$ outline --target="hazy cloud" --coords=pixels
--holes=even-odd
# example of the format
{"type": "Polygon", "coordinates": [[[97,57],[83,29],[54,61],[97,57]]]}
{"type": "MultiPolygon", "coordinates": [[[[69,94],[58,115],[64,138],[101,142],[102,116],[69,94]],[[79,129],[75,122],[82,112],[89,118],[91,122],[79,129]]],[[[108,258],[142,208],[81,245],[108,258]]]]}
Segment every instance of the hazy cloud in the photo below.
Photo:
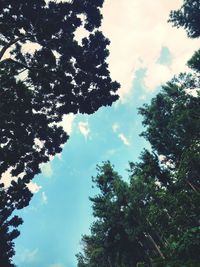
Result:
{"type": "Polygon", "coordinates": [[[89,126],[88,122],[81,122],[83,121],[79,122],[78,126],[81,133],[85,138],[87,138],[90,132],[89,126]]]}
{"type": "Polygon", "coordinates": [[[30,263],[35,261],[37,257],[38,251],[39,251],[38,248],[32,250],[25,248],[21,248],[18,252],[17,254],[18,258],[19,261],[25,263],[30,263]]]}
{"type": "Polygon", "coordinates": [[[120,127],[118,123],[114,123],[112,126],[112,129],[115,134],[119,128],[120,127]]]}
{"type": "Polygon", "coordinates": [[[41,170],[43,175],[47,177],[51,177],[53,174],[53,172],[52,167],[50,162],[46,163],[42,163],[41,166],[41,170]]]}
{"type": "Polygon", "coordinates": [[[47,196],[45,192],[42,192],[42,204],[46,205],[48,201],[48,200],[47,196]]]}

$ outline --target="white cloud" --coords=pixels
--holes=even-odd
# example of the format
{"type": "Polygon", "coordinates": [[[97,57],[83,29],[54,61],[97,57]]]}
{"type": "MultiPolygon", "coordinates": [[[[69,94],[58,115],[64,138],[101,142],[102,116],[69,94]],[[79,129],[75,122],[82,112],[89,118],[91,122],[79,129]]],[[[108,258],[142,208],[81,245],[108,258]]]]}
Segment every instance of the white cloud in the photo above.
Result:
{"type": "Polygon", "coordinates": [[[32,192],[30,193],[34,193],[33,194],[38,192],[42,187],[38,185],[38,184],[31,181],[29,184],[27,184],[28,189],[32,192]]]}
{"type": "Polygon", "coordinates": [[[46,205],[48,201],[48,200],[47,196],[45,192],[42,192],[42,195],[41,200],[42,204],[46,205]]]}
{"type": "Polygon", "coordinates": [[[40,165],[41,169],[43,175],[47,177],[51,177],[53,174],[52,165],[51,167],[51,162],[47,162],[49,163],[43,163],[40,165]]]}
{"type": "Polygon", "coordinates": [[[78,126],[81,133],[85,138],[87,138],[90,132],[89,126],[88,122],[81,122],[83,121],[79,122],[78,126]]]}
{"type": "Polygon", "coordinates": [[[111,40],[109,61],[108,60],[112,77],[121,83],[121,88],[119,92],[122,100],[126,100],[132,89],[132,82],[135,76],[135,71],[141,68],[147,69],[147,71],[144,83],[147,89],[151,91],[158,85],[169,79],[174,75],[186,69],[185,64],[192,55],[194,51],[199,48],[199,40],[194,40],[187,38],[185,30],[173,28],[171,23],[167,23],[169,16],[170,10],[179,8],[182,4],[182,0],[156,0],[152,1],[142,0],[120,0],[114,1],[110,0],[106,0],[104,5],[103,12],[104,19],[103,20],[102,29],[106,36],[111,40]],[[163,47],[167,47],[172,57],[169,67],[161,67],[158,61],[163,47]]]}
{"type": "Polygon", "coordinates": [[[71,113],[70,114],[64,115],[61,122],[58,124],[63,127],[64,131],[69,135],[72,133],[72,129],[74,118],[75,120],[75,115],[71,113]]]}
{"type": "Polygon", "coordinates": [[[114,123],[112,126],[112,129],[115,134],[119,128],[120,127],[118,123],[114,123]]]}
{"type": "MultiPolygon", "coordinates": [[[[118,136],[118,138],[125,144],[123,145],[129,146],[130,144],[129,140],[128,139],[123,133],[119,133],[118,136]]],[[[113,123],[115,124],[112,124],[112,129],[114,133],[120,132],[118,131],[120,127],[121,126],[117,123],[113,123]]],[[[112,149],[108,151],[108,154],[112,155],[113,154],[117,151],[112,149]]]]}
{"type": "Polygon", "coordinates": [[[127,139],[123,133],[120,133],[118,136],[124,144],[125,145],[129,146],[130,144],[129,140],[127,139]]]}

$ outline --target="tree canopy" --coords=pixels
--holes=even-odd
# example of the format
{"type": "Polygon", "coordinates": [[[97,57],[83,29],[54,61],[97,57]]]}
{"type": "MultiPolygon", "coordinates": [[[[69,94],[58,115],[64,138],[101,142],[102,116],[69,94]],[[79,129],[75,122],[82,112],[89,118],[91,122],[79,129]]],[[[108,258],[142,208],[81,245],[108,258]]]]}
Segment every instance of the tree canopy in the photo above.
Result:
{"type": "Polygon", "coordinates": [[[115,170],[113,166],[108,162],[97,168],[98,172],[93,181],[99,190],[99,194],[92,198],[93,208],[93,214],[96,219],[91,228],[91,234],[82,236],[83,252],[77,255],[78,267],[106,266],[115,267],[152,266],[156,267],[165,266],[199,266],[200,244],[200,211],[199,207],[200,195],[200,170],[199,166],[200,156],[200,138],[199,134],[200,124],[200,94],[194,95],[187,91],[191,80],[191,75],[181,75],[165,85],[160,93],[153,99],[149,105],[145,105],[139,112],[143,115],[146,128],[143,134],[149,141],[152,146],[152,151],[144,150],[141,155],[139,163],[130,162],[129,175],[131,181],[125,182],[115,170]]]}
{"type": "MultiPolygon", "coordinates": [[[[11,234],[7,235],[7,241],[3,237],[9,230],[8,226],[13,224],[5,213],[11,215],[15,209],[20,209],[28,205],[32,195],[27,186],[33,177],[40,172],[40,164],[46,162],[57,153],[61,152],[62,146],[68,139],[68,135],[58,123],[62,121],[63,115],[71,113],[82,113],[91,114],[97,111],[100,107],[110,105],[119,98],[116,92],[119,87],[118,83],[111,80],[106,59],[109,53],[108,49],[109,41],[98,29],[101,24],[102,16],[100,10],[103,4],[103,0],[77,0],[60,2],[39,0],[27,1],[2,0],[0,4],[0,115],[0,178],[8,170],[14,179],[8,189],[1,183],[0,227],[5,232],[0,232],[0,239],[11,243],[11,234]],[[79,43],[76,39],[77,30],[80,26],[85,30],[86,36],[79,43]]],[[[4,257],[10,258],[14,252],[5,254],[1,248],[0,263],[4,262],[4,257]]],[[[2,247],[7,245],[2,242],[2,247]]],[[[17,226],[17,222],[12,225],[17,226]]]]}
{"type": "Polygon", "coordinates": [[[118,97],[115,93],[120,84],[112,81],[109,75],[108,66],[105,61],[108,54],[107,46],[110,42],[97,29],[101,23],[101,16],[99,8],[103,5],[103,1],[71,1],[57,3],[53,1],[47,3],[41,0],[33,1],[1,1],[0,9],[1,13],[0,22],[1,26],[0,39],[0,44],[1,98],[1,158],[0,169],[2,174],[9,167],[13,168],[12,172],[15,176],[24,171],[28,182],[38,171],[38,163],[47,161],[50,155],[54,155],[61,151],[61,145],[67,140],[67,136],[57,123],[62,120],[62,115],[77,112],[90,114],[96,111],[99,107],[112,104],[118,97]],[[75,38],[75,31],[82,25],[89,32],[89,36],[83,39],[80,45],[75,38]],[[34,52],[25,51],[24,46],[34,47],[34,52]],[[8,50],[10,55],[5,56],[8,50]]]}
{"type": "Polygon", "coordinates": [[[185,74],[181,74],[179,77],[175,78],[162,87],[162,91],[154,98],[152,100],[150,105],[145,104],[142,108],[139,109],[139,113],[143,115],[143,125],[147,127],[145,131],[141,135],[145,137],[151,144],[154,150],[158,151],[159,154],[163,155],[174,164],[179,163],[183,152],[195,143],[200,137],[198,129],[200,128],[200,119],[199,115],[200,113],[199,98],[193,95],[199,86],[199,79],[196,75],[194,76],[185,74]]]}
{"type": "Polygon", "coordinates": [[[182,27],[186,30],[188,37],[193,38],[198,38],[200,35],[200,26],[199,28],[200,22],[199,9],[200,1],[198,0],[184,0],[183,3],[183,4],[180,9],[172,11],[171,10],[169,22],[172,22],[175,27],[182,27]]]}

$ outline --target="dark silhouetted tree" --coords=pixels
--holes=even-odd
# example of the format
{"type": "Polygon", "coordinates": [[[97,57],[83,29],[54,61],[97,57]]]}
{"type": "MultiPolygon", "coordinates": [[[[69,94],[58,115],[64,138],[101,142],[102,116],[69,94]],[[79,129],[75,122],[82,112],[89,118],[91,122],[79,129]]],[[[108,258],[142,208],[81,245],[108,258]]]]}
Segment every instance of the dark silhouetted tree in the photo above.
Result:
{"type": "MultiPolygon", "coordinates": [[[[110,105],[118,99],[116,92],[119,87],[118,83],[111,80],[106,59],[109,53],[107,47],[109,42],[98,29],[101,24],[101,16],[100,9],[103,4],[103,0],[77,0],[60,2],[39,0],[25,1],[1,0],[0,5],[0,126],[0,178],[8,170],[16,180],[9,188],[1,187],[1,194],[8,194],[7,205],[13,207],[9,210],[22,208],[28,205],[32,194],[27,192],[27,186],[33,177],[40,172],[40,164],[48,161],[50,157],[61,152],[62,146],[69,137],[59,125],[64,115],[71,113],[83,113],[92,114],[103,106],[110,105]],[[87,33],[80,43],[76,39],[76,31],[81,26],[87,33]]],[[[0,215],[1,227],[6,223],[9,227],[9,219],[5,217],[4,222],[4,208],[1,204],[0,215]]],[[[0,236],[3,247],[15,237],[7,240],[0,236]]],[[[0,262],[2,262],[1,257],[5,254],[0,250],[0,262]]],[[[1,200],[3,204],[6,208],[5,200],[1,200]]],[[[9,233],[6,229],[2,234],[9,233]]],[[[15,252],[9,253],[8,258],[15,252]]]]}

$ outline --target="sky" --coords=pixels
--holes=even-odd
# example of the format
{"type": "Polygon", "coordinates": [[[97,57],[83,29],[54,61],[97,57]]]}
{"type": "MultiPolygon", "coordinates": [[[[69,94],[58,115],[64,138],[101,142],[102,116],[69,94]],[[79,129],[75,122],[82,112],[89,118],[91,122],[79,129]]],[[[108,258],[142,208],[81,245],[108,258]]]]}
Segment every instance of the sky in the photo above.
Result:
{"type": "Polygon", "coordinates": [[[119,91],[120,100],[111,107],[104,107],[92,115],[69,115],[64,117],[61,124],[70,135],[70,139],[65,145],[62,153],[58,155],[48,163],[42,166],[42,173],[35,178],[30,186],[35,193],[30,205],[17,214],[23,217],[24,223],[20,228],[21,234],[16,241],[16,254],[14,261],[18,267],[76,267],[76,255],[81,249],[81,236],[89,233],[90,226],[93,220],[91,204],[88,197],[95,194],[95,190],[92,186],[92,181],[91,177],[96,175],[96,165],[109,159],[116,169],[127,181],[128,177],[127,170],[129,161],[137,161],[143,148],[149,148],[149,144],[139,135],[143,129],[140,116],[137,109],[145,103],[149,103],[152,97],[158,93],[164,83],[180,72],[187,71],[186,62],[198,48],[198,41],[188,39],[184,30],[174,28],[167,22],[170,10],[175,9],[181,6],[182,0],[106,0],[102,11],[103,15],[102,30],[111,41],[108,61],[112,78],[121,83],[121,87],[119,91]]]}

